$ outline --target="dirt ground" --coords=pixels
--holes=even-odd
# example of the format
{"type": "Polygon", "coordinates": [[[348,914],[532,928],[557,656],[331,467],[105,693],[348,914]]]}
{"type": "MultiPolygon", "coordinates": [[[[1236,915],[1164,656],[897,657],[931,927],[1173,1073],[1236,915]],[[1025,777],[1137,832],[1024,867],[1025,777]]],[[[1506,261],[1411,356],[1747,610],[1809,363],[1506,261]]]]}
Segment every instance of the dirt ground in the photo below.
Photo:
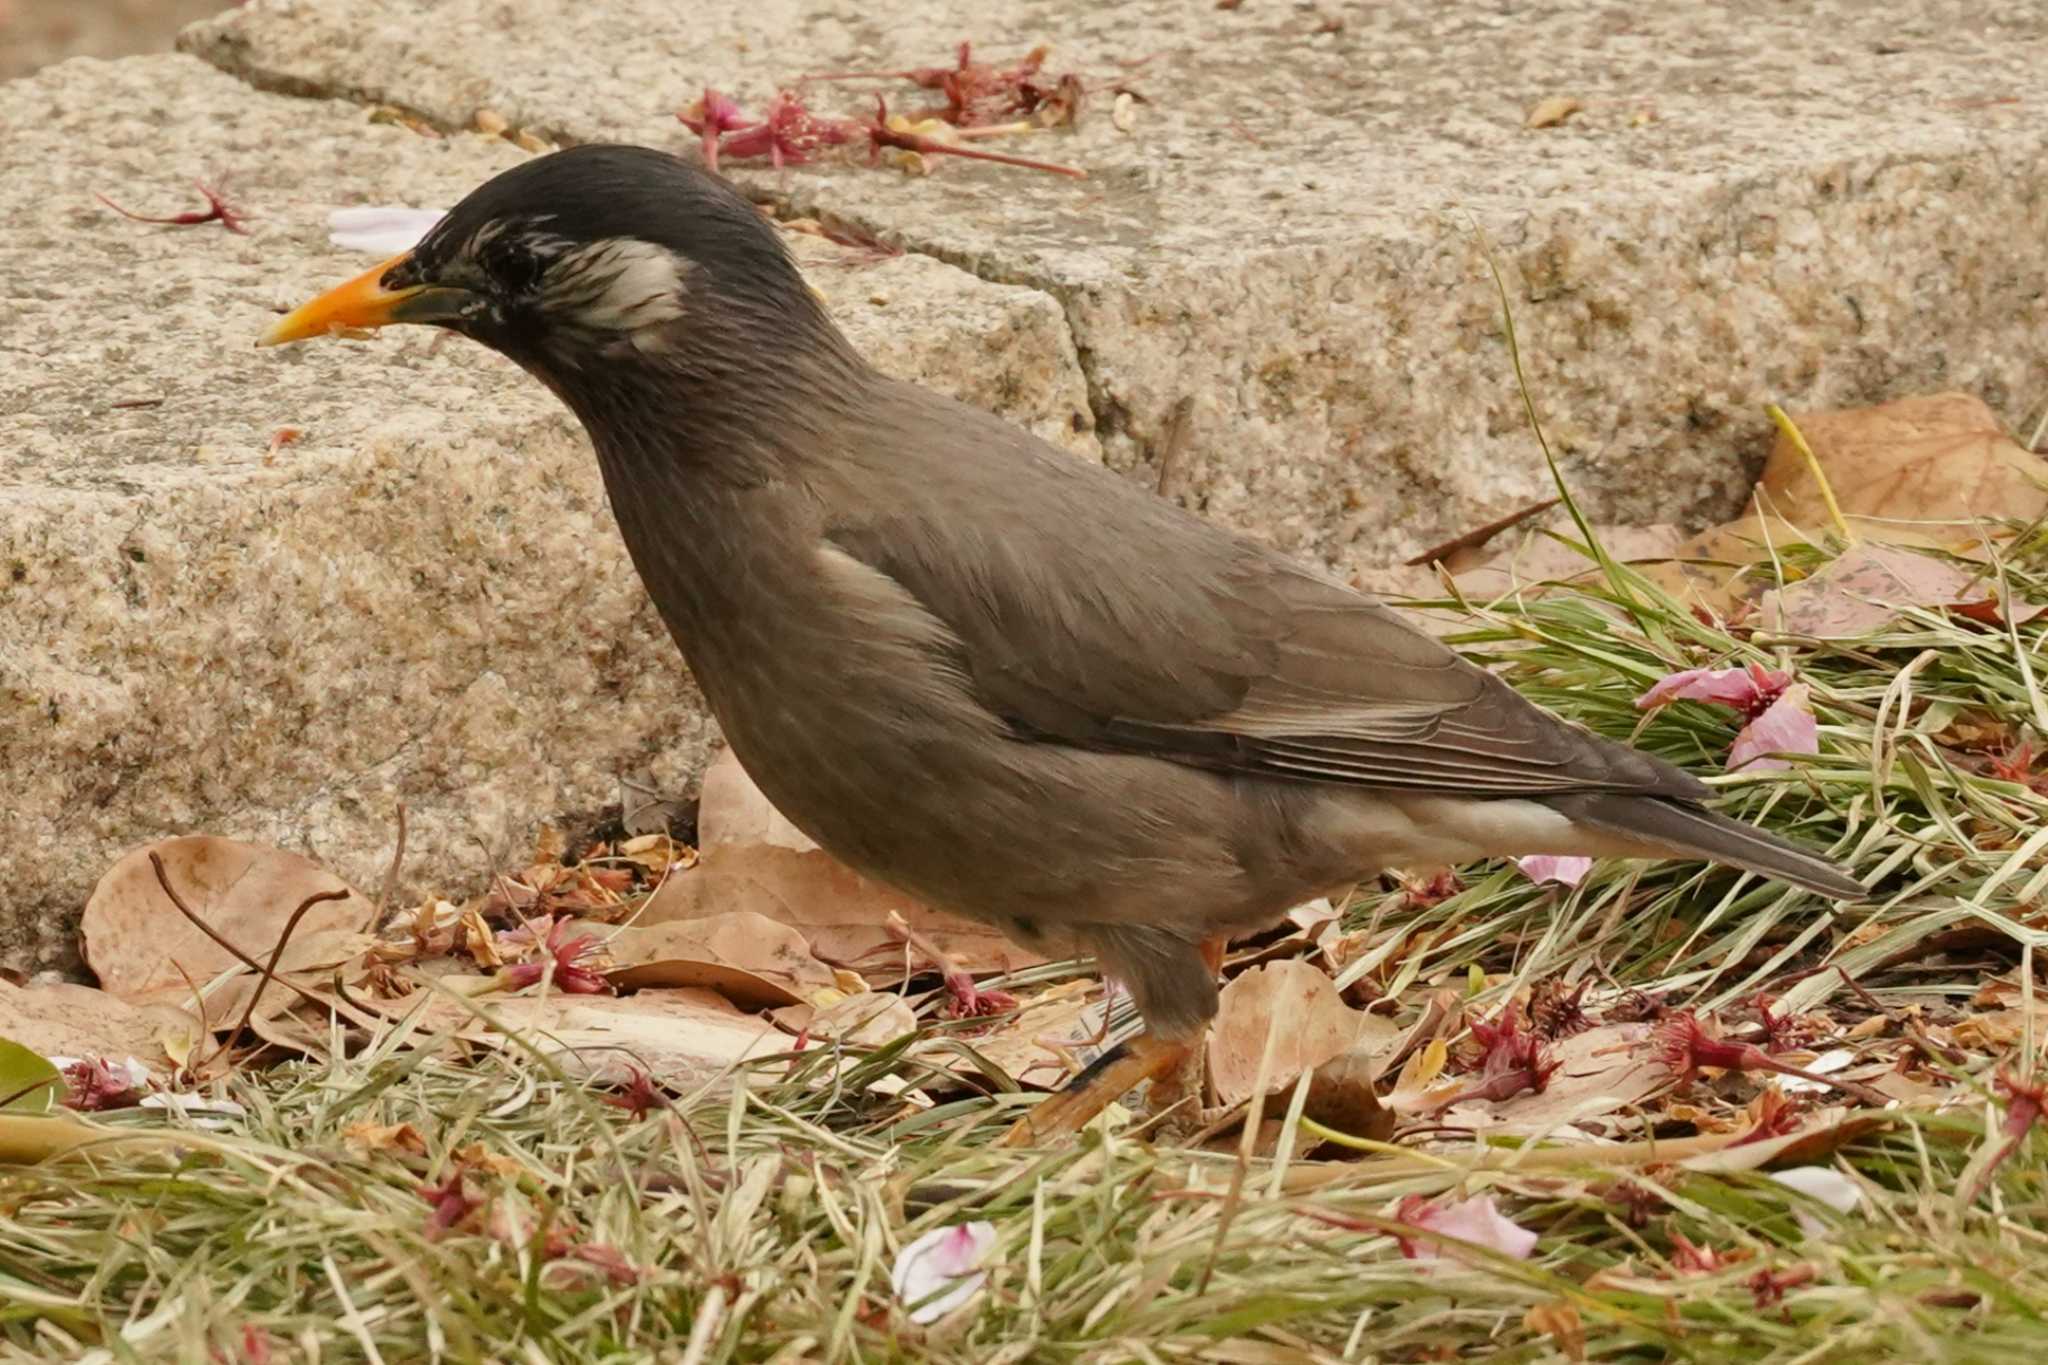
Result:
{"type": "Polygon", "coordinates": [[[75,56],[112,57],[171,49],[178,30],[188,23],[232,6],[231,0],[0,0],[0,80],[22,76],[40,67],[75,56]]]}

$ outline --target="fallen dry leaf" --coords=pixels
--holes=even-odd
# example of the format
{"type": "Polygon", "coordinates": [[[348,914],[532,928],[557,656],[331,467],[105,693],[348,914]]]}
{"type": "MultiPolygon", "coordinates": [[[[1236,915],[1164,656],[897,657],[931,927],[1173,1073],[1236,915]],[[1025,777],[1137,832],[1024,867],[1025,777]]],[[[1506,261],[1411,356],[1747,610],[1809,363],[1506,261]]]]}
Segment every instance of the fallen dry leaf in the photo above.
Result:
{"type": "Polygon", "coordinates": [[[721,996],[708,991],[681,989],[640,992],[631,996],[521,996],[487,1001],[486,1008],[504,1030],[515,1030],[575,1078],[624,1085],[636,1068],[672,1089],[688,1091],[707,1084],[738,1062],[787,1053],[791,1041],[766,1020],[737,1010],[721,996]]]}
{"type": "MultiPolygon", "coordinates": [[[[1981,517],[2029,519],[2048,509],[2048,465],[2012,440],[1989,408],[1974,395],[1954,392],[1905,399],[1875,407],[1797,415],[1794,420],[1814,453],[1845,516],[1962,523],[1981,517]]],[[[1765,506],[1792,521],[1819,526],[1828,524],[1828,510],[1807,463],[1781,432],[1769,456],[1758,490],[1765,506]]]]}
{"type": "Polygon", "coordinates": [[[133,1004],[95,988],[66,983],[21,988],[0,979],[0,1038],[11,1040],[44,1057],[57,1056],[116,1058],[135,1057],[160,1079],[197,1036],[200,1027],[195,1017],[174,1007],[133,1004]]]}
{"type": "Polygon", "coordinates": [[[105,990],[129,997],[210,977],[240,963],[177,910],[158,883],[148,855],[160,855],[173,888],[217,933],[260,962],[268,959],[288,918],[309,895],[334,890],[349,891],[345,898],[314,905],[300,922],[294,936],[362,926],[372,911],[372,905],[330,872],[307,859],[282,850],[210,836],[189,836],[165,840],[129,852],[105,874],[87,902],[80,930],[85,957],[105,990]]]}
{"type": "MultiPolygon", "coordinates": [[[[1538,584],[1586,579],[1602,572],[1598,563],[1552,535],[1532,530],[1520,536],[1504,537],[1506,548],[1483,561],[1455,569],[1454,580],[1461,592],[1471,599],[1483,601],[1505,596],[1538,584]]],[[[1657,524],[1648,526],[1600,525],[1592,529],[1612,559],[1627,564],[1657,564],[1679,554],[1686,538],[1676,526],[1657,524]]]]}
{"type": "Polygon", "coordinates": [[[1551,96],[1540,101],[1529,109],[1525,117],[1525,128],[1538,129],[1559,125],[1583,108],[1581,101],[1571,96],[1551,96]]]}
{"type": "Polygon", "coordinates": [[[744,771],[732,751],[724,748],[707,768],[702,780],[698,816],[698,837],[700,849],[713,846],[766,844],[802,852],[816,850],[819,846],[780,813],[744,771]]]}
{"type": "Polygon", "coordinates": [[[1864,542],[1850,547],[1810,577],[1765,594],[1760,604],[1759,624],[1781,633],[1822,638],[1845,638],[1868,634],[1889,624],[1906,608],[1936,608],[1988,596],[1991,592],[1983,576],[1944,559],[1887,544],[1864,542]]]}
{"type": "MultiPolygon", "coordinates": [[[[1542,1091],[1525,1093],[1503,1102],[1472,1101],[1444,1111],[1444,1122],[1470,1125],[1481,1131],[1533,1132],[1604,1116],[1637,1103],[1669,1084],[1670,1074],[1644,1053],[1641,1044],[1653,1028],[1648,1023],[1605,1024],[1551,1044],[1547,1056],[1558,1064],[1542,1091]]],[[[1398,1104],[1389,1096],[1389,1106],[1408,1111],[1413,1103],[1398,1104]]],[[[1425,1095],[1419,1099],[1425,1107],[1432,1097],[1425,1095]]]]}
{"type": "Polygon", "coordinates": [[[805,1027],[812,1039],[828,1039],[861,1046],[880,1047],[915,1032],[917,1025],[914,1012],[902,997],[888,992],[865,992],[812,1012],[805,1027]]]}
{"type": "Polygon", "coordinates": [[[977,974],[1013,971],[1043,960],[1015,945],[990,927],[928,909],[852,871],[821,851],[800,852],[768,845],[743,845],[706,850],[696,868],[673,876],[651,897],[639,920],[642,926],[689,920],[738,911],[751,911],[800,931],[820,959],[854,968],[873,986],[890,986],[926,968],[921,958],[910,961],[902,945],[889,935],[885,918],[894,909],[966,971],[977,974]]]}
{"type": "Polygon", "coordinates": [[[1276,1033],[1267,1080],[1269,1092],[1293,1084],[1297,1077],[1364,1043],[1391,1046],[1398,1032],[1392,1022],[1345,1005],[1333,979],[1310,963],[1297,959],[1270,963],[1239,975],[1225,986],[1207,1044],[1208,1073],[1219,1103],[1230,1104],[1250,1097],[1256,1085],[1269,1029],[1276,1033]]]}
{"type": "Polygon", "coordinates": [[[343,1142],[354,1150],[368,1152],[393,1152],[424,1156],[428,1151],[428,1146],[422,1134],[410,1123],[383,1125],[364,1121],[347,1125],[342,1132],[343,1142]]]}
{"type": "MultiPolygon", "coordinates": [[[[1017,1010],[986,1033],[977,1033],[964,1040],[974,1051],[1021,1084],[1051,1088],[1081,1062],[1080,1051],[1095,1038],[1100,1022],[1100,981],[1077,978],[1021,1000],[1017,1010]]],[[[955,1071],[972,1068],[965,1057],[949,1064],[955,1071]]]]}
{"type": "Polygon", "coordinates": [[[1308,1118],[1339,1132],[1376,1141],[1389,1140],[1399,1117],[1380,1103],[1375,1084],[1387,1055],[1384,1049],[1385,1040],[1376,1038],[1371,1042],[1355,1046],[1315,1068],[1302,1111],[1308,1118]]]}
{"type": "Polygon", "coordinates": [[[813,955],[808,941],[795,929],[754,912],[741,911],[695,919],[626,927],[609,938],[607,947],[621,965],[607,974],[615,986],[631,989],[655,987],[697,987],[719,991],[740,1008],[753,1010],[818,1000],[826,992],[834,998],[841,992],[837,973],[813,955]]]}

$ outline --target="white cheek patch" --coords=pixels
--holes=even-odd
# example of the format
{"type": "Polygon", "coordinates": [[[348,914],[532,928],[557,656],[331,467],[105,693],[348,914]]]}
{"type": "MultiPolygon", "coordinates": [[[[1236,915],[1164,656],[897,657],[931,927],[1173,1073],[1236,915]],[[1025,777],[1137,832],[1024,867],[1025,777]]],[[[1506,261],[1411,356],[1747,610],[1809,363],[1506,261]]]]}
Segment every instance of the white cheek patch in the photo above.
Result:
{"type": "Polygon", "coordinates": [[[637,334],[684,314],[684,262],[667,248],[634,239],[620,238],[592,243],[569,251],[554,262],[541,284],[543,308],[560,322],[592,332],[637,334]]]}

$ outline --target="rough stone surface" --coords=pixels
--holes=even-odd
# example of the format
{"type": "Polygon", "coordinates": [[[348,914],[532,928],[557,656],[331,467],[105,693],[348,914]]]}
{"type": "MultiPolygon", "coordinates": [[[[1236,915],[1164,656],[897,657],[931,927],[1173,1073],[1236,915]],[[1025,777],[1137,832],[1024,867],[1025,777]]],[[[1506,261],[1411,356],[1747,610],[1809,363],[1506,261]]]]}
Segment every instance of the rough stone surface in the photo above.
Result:
{"type": "MultiPolygon", "coordinates": [[[[433,137],[371,121],[360,107],[257,93],[191,56],[77,61],[0,87],[0,119],[15,166],[0,185],[0,622],[0,958],[62,960],[83,896],[120,851],[152,837],[207,831],[295,847],[373,891],[389,853],[396,802],[412,809],[408,865],[419,885],[474,880],[528,841],[538,819],[615,800],[621,773],[680,790],[700,767],[712,730],[625,558],[582,433],[540,386],[483,349],[402,330],[369,342],[258,351],[251,342],[278,309],[368,264],[326,244],[326,211],[358,201],[444,204],[526,154],[501,137],[433,137]],[[94,201],[101,191],[144,213],[193,207],[192,175],[229,171],[254,233],[134,224],[94,201]],[[273,452],[272,435],[288,426],[304,435],[273,452]]],[[[885,259],[797,236],[810,278],[881,367],[953,392],[1093,454],[1084,388],[1058,305],[1041,292],[986,283],[926,256],[885,259]]]]}
{"type": "MultiPolygon", "coordinates": [[[[396,103],[457,126],[483,108],[567,136],[688,145],[671,112],[711,84],[758,108],[776,84],[808,71],[942,64],[963,37],[994,58],[1052,42],[1053,64],[1105,84],[1120,72],[1149,98],[1124,133],[1098,98],[1076,130],[1038,135],[1016,150],[1087,167],[1087,182],[954,163],[924,181],[842,159],[747,181],[794,212],[824,211],[992,278],[1043,287],[1065,305],[1110,463],[1282,546],[1355,568],[1392,561],[1548,492],[1503,341],[1478,228],[1504,267],[1534,391],[1567,472],[1599,520],[1711,522],[1734,510],[1769,444],[1762,403],[1835,407],[1943,388],[1969,388],[2015,419],[2040,398],[2044,352],[2044,130],[2037,76],[2048,50],[2048,8],[1977,0],[1729,0],[1682,6],[1398,2],[1216,5],[1178,0],[1086,7],[1054,0],[878,6],[863,0],[606,0],[255,0],[186,34],[190,48],[262,85],[396,103]],[[1561,125],[1525,127],[1528,110],[1555,95],[1584,105],[1561,125]]],[[[873,83],[811,87],[821,107],[864,113],[873,83]]],[[[930,103],[927,92],[886,85],[898,109],[930,103]]]]}
{"type": "Polygon", "coordinates": [[[171,50],[178,30],[189,23],[227,7],[230,0],[0,0],[0,80],[21,76],[45,65],[74,56],[110,57],[171,50]]]}

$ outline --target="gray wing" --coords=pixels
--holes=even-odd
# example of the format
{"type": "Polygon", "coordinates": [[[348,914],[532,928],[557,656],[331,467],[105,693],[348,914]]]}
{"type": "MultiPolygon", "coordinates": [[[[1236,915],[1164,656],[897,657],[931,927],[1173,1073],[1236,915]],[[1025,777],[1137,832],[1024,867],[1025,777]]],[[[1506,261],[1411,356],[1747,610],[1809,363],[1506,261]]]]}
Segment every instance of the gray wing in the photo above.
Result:
{"type": "Polygon", "coordinates": [[[957,661],[981,701],[1020,737],[1150,755],[1189,765],[1278,778],[1485,796],[1548,796],[1591,791],[1631,791],[1699,800],[1707,789],[1662,761],[1569,727],[1375,601],[1207,524],[1097,468],[1027,439],[1005,452],[1010,470],[977,487],[993,462],[964,455],[898,487],[882,518],[827,529],[833,544],[902,584],[962,642],[957,661]]]}

